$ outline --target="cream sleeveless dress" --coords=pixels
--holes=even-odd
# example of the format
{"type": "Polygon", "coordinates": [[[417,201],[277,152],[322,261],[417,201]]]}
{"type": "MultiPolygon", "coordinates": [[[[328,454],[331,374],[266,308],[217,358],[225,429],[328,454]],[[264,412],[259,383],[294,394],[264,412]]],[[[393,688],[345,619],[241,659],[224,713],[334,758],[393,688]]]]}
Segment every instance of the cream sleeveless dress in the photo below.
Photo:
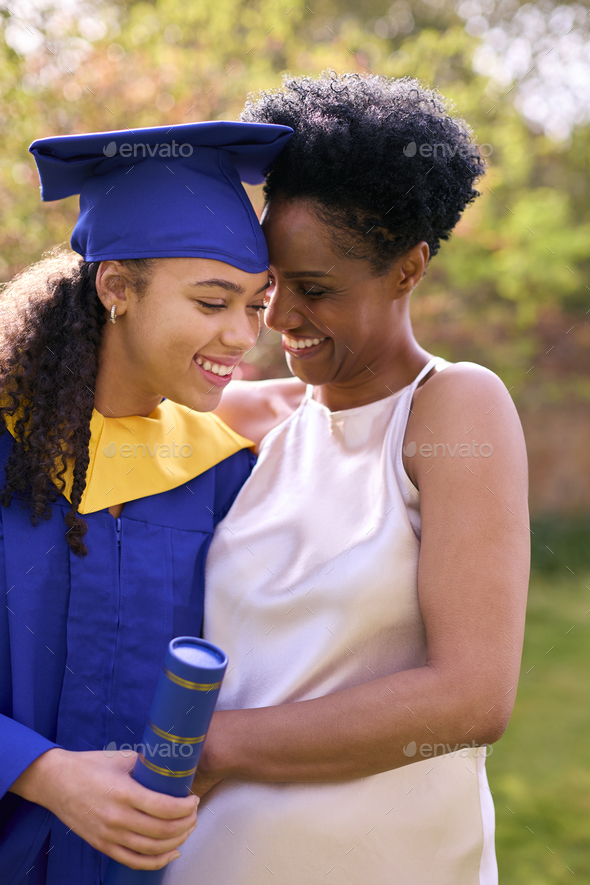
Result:
{"type": "MultiPolygon", "coordinates": [[[[375,403],[335,413],[313,399],[310,387],[298,409],[264,438],[257,465],[213,539],[207,562],[204,636],[226,650],[230,661],[217,706],[222,709],[262,707],[315,698],[401,670],[421,667],[427,659],[425,633],[418,602],[417,571],[420,543],[419,494],[402,467],[402,445],[413,394],[418,383],[441,358],[433,357],[409,386],[375,403]]],[[[494,809],[485,771],[485,747],[430,757],[384,773],[334,784],[266,784],[232,780],[223,781],[202,800],[196,830],[180,849],[183,855],[168,867],[164,885],[422,885],[498,885],[494,843],[494,809]]]]}

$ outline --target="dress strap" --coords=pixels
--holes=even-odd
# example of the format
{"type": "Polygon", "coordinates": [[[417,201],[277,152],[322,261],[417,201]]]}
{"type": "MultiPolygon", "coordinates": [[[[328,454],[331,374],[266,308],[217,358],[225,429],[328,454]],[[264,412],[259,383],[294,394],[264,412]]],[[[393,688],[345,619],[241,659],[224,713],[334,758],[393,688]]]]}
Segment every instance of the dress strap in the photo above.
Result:
{"type": "MultiPolygon", "coordinates": [[[[404,391],[402,400],[404,408],[401,408],[400,417],[396,424],[391,441],[392,448],[391,450],[397,476],[403,488],[406,496],[412,491],[417,494],[417,490],[408,476],[403,463],[403,443],[411,410],[413,396],[417,386],[433,367],[441,362],[447,362],[444,358],[435,356],[431,358],[418,374],[414,380],[404,391]]],[[[414,524],[415,520],[411,516],[411,522],[419,538],[419,515],[418,524],[414,524]]],[[[408,500],[405,496],[406,506],[408,506],[408,500]]]]}
{"type": "Polygon", "coordinates": [[[429,361],[421,370],[410,386],[414,390],[422,379],[424,377],[425,377],[438,362],[444,361],[443,357],[433,356],[429,361]]]}
{"type": "Polygon", "coordinates": [[[313,398],[314,385],[308,384],[307,383],[304,395],[301,401],[301,405],[302,404],[313,398]]]}

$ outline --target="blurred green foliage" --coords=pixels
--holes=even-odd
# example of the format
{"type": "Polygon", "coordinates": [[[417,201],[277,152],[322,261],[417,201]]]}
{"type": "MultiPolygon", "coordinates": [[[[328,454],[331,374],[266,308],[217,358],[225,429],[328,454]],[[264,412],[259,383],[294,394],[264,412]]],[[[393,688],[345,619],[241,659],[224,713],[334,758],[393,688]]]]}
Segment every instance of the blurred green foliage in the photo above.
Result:
{"type": "MultiPolygon", "coordinates": [[[[513,105],[514,90],[500,90],[491,80],[475,72],[471,61],[480,41],[469,34],[449,3],[397,0],[385,8],[373,0],[361,4],[323,0],[307,5],[301,0],[231,0],[117,2],[80,0],[73,6],[48,3],[2,10],[0,37],[0,201],[3,223],[0,233],[0,279],[7,279],[54,243],[66,241],[77,216],[77,197],[53,204],[40,204],[35,167],[26,149],[33,138],[62,133],[169,124],[196,120],[237,118],[248,92],[280,85],[281,73],[316,74],[328,67],[398,77],[410,75],[438,87],[473,128],[475,141],[490,146],[489,171],[480,186],[482,196],[466,211],[451,240],[443,246],[413,298],[414,321],[420,342],[450,359],[473,359],[497,371],[520,401],[530,397],[590,402],[587,279],[590,235],[589,126],[577,127],[568,141],[557,143],[529,129],[513,105]],[[568,341],[568,360],[544,352],[573,326],[568,341]]],[[[267,342],[253,358],[263,363],[262,374],[285,373],[281,354],[271,356],[267,342]]],[[[249,188],[254,203],[261,207],[261,189],[249,188]]]]}
{"type": "Polygon", "coordinates": [[[517,697],[513,714],[505,735],[495,745],[486,765],[496,813],[496,844],[500,882],[504,885],[558,885],[562,883],[590,881],[590,852],[588,848],[588,821],[590,817],[590,744],[588,740],[590,689],[588,678],[588,650],[590,623],[590,570],[573,575],[564,569],[562,573],[541,574],[534,571],[530,587],[524,649],[517,697]]]}
{"type": "MultiPolygon", "coordinates": [[[[590,572],[590,516],[582,515],[558,518],[548,515],[533,520],[531,524],[531,568],[536,573],[553,577],[557,575],[564,577],[590,572]]],[[[590,590],[589,592],[589,609],[590,607],[590,590]]]]}

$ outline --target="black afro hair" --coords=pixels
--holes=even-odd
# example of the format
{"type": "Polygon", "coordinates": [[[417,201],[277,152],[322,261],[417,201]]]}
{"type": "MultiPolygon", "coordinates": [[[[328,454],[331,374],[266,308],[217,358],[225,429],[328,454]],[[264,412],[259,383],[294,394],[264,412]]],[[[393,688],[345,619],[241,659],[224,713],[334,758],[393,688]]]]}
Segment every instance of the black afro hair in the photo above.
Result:
{"type": "Polygon", "coordinates": [[[422,86],[418,80],[408,77],[399,79],[326,71],[316,78],[284,76],[282,87],[250,96],[240,117],[245,121],[290,125],[295,132],[269,169],[264,190],[267,202],[274,197],[311,200],[318,218],[330,226],[337,250],[369,261],[376,276],[387,272],[396,259],[422,240],[428,242],[431,258],[438,252],[441,240],[448,240],[465,207],[479,195],[473,183],[485,173],[485,161],[474,142],[471,128],[460,118],[449,113],[447,101],[435,90],[422,86]]]}

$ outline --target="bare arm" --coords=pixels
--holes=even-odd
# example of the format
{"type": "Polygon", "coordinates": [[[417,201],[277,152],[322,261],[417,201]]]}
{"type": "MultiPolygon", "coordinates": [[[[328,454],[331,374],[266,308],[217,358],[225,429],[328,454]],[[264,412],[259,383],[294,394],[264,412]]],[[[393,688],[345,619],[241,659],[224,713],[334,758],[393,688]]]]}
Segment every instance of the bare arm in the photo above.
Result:
{"type": "Polygon", "coordinates": [[[234,430],[259,445],[263,437],[272,429],[287,418],[297,408],[303,397],[306,386],[296,378],[274,379],[258,382],[232,381],[224,393],[220,406],[214,412],[234,430]]]}
{"type": "Polygon", "coordinates": [[[194,789],[201,795],[222,777],[275,782],[306,782],[338,780],[369,775],[417,761],[402,752],[408,743],[489,744],[502,736],[511,715],[520,665],[529,571],[529,543],[526,452],[518,415],[502,382],[486,369],[461,363],[433,376],[416,395],[405,442],[415,441],[418,448],[434,441],[449,445],[455,456],[414,457],[412,474],[421,494],[422,539],[418,578],[419,601],[427,635],[428,659],[424,667],[397,673],[317,699],[271,707],[220,712],[215,715],[194,789]],[[461,457],[457,448],[468,440],[492,447],[492,456],[461,457]]]}

